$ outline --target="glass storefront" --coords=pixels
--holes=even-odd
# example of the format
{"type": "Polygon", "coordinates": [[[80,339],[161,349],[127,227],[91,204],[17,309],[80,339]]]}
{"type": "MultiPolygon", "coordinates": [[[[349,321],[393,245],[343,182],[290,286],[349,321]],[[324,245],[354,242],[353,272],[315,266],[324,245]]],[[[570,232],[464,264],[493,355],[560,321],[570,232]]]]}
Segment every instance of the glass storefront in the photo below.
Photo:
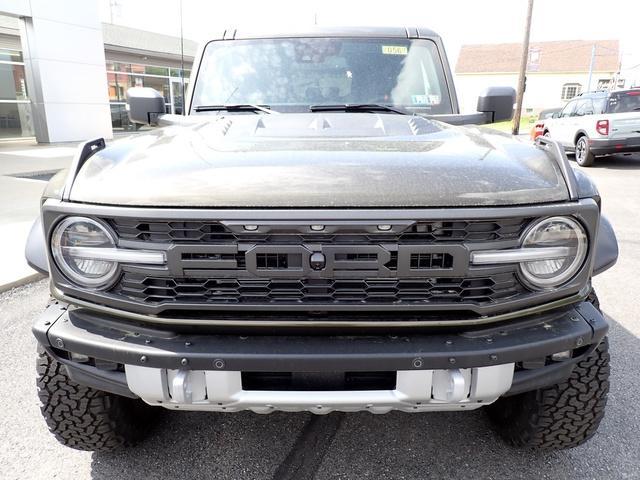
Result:
{"type": "MultiPolygon", "coordinates": [[[[138,128],[129,122],[126,107],[126,92],[128,88],[139,86],[144,87],[150,87],[158,91],[164,96],[166,113],[182,114],[182,84],[180,74],[180,69],[166,67],[106,61],[109,97],[111,108],[112,125],[114,129],[123,130],[132,130],[138,128]]],[[[188,82],[190,70],[185,70],[185,86],[188,82]]]]}
{"type": "Polygon", "coordinates": [[[9,138],[28,137],[34,135],[32,113],[26,85],[25,70],[21,51],[0,49],[0,138],[9,138]]]}
{"type": "MultiPolygon", "coordinates": [[[[158,66],[107,61],[106,65],[112,126],[116,130],[135,130],[140,127],[130,123],[126,109],[126,90],[134,85],[154,88],[164,96],[167,113],[182,114],[183,90],[180,69],[166,66],[158,66]]],[[[0,48],[0,140],[34,136],[33,119],[26,81],[24,61],[20,50],[0,48]]],[[[191,72],[185,68],[185,89],[191,72]]]]}

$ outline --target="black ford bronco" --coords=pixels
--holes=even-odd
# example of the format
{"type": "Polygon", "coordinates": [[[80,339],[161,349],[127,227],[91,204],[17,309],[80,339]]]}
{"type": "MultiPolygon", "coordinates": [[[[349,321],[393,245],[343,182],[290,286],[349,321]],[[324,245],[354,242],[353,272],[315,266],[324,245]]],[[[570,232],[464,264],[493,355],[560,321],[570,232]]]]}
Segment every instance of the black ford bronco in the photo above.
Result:
{"type": "Polygon", "coordinates": [[[82,450],[109,450],[139,441],[160,408],[217,412],[330,411],[413,412],[485,409],[500,435],[513,445],[555,450],[578,445],[593,436],[604,414],[609,374],[607,327],[590,280],[616,262],[618,245],[609,223],[600,215],[600,196],[587,175],[570,167],[562,147],[546,137],[534,145],[477,125],[511,118],[514,100],[513,88],[491,87],[480,96],[476,114],[460,115],[453,81],[440,37],[423,28],[314,28],[301,32],[266,33],[234,29],[205,44],[198,54],[183,116],[167,115],[161,94],[145,87],[128,91],[131,120],[162,127],[106,145],[103,138],[83,143],[69,169],[51,180],[42,199],[42,212],[27,243],[27,257],[32,266],[50,275],[52,300],[32,329],[39,342],[37,381],[43,416],[60,443],[82,450]]]}

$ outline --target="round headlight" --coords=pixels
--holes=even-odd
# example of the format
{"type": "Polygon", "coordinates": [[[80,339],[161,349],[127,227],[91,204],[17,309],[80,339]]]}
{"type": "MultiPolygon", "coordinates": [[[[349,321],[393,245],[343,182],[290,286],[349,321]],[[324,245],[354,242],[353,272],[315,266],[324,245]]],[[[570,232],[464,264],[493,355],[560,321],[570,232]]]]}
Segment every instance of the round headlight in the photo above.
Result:
{"type": "Polygon", "coordinates": [[[101,224],[93,219],[82,217],[68,217],[58,224],[53,233],[51,243],[52,254],[56,264],[63,274],[75,283],[83,287],[99,288],[107,286],[116,276],[118,269],[117,262],[93,258],[85,253],[84,247],[90,247],[91,250],[99,248],[114,248],[116,244],[114,236],[101,224]]]}
{"type": "Polygon", "coordinates": [[[552,217],[543,220],[534,225],[526,234],[522,243],[522,248],[532,248],[541,249],[548,248],[560,252],[557,257],[520,263],[520,270],[523,277],[532,287],[545,289],[556,287],[570,280],[580,269],[587,255],[587,235],[579,222],[568,217],[552,217]]]}

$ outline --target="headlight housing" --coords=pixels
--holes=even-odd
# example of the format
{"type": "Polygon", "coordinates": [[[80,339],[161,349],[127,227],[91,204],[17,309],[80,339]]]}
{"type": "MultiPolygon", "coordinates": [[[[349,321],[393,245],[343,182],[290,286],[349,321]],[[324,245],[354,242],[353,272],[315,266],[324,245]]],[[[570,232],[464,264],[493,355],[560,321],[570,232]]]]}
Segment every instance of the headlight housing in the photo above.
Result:
{"type": "Polygon", "coordinates": [[[550,255],[539,260],[520,262],[520,272],[523,279],[527,284],[537,289],[550,289],[562,285],[572,278],[579,270],[583,264],[587,255],[588,247],[587,233],[579,222],[570,217],[562,217],[558,216],[544,219],[532,226],[525,235],[522,242],[523,251],[534,248],[541,252],[558,252],[557,255],[550,255]]]}
{"type": "Polygon", "coordinates": [[[67,217],[55,227],[51,240],[51,249],[54,261],[63,274],[72,281],[80,286],[98,289],[107,287],[112,283],[118,273],[118,263],[89,252],[95,252],[99,249],[114,249],[116,245],[115,237],[107,228],[97,221],[87,217],[67,217]]]}

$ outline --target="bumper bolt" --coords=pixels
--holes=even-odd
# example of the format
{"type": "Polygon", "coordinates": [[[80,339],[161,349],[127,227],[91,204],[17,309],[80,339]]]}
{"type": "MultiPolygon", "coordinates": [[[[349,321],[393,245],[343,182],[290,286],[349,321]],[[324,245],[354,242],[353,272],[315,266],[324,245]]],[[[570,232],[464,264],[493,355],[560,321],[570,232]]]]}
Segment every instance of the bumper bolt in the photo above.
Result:
{"type": "Polygon", "coordinates": [[[497,361],[498,360],[498,356],[495,354],[491,354],[489,358],[493,361],[497,361]]]}
{"type": "Polygon", "coordinates": [[[181,365],[184,366],[188,365],[188,360],[186,358],[182,358],[180,362],[181,365]]]}
{"type": "Polygon", "coordinates": [[[488,343],[492,343],[493,341],[493,339],[491,338],[487,338],[486,341],[488,343]]]}
{"type": "Polygon", "coordinates": [[[456,363],[456,359],[452,357],[448,359],[448,360],[450,364],[454,364],[456,363]]]}
{"type": "Polygon", "coordinates": [[[453,341],[451,340],[446,340],[446,345],[452,345],[453,343],[453,341]]]}
{"type": "Polygon", "coordinates": [[[64,343],[62,339],[61,338],[57,338],[56,341],[56,346],[59,348],[64,348],[64,343]]]}
{"type": "Polygon", "coordinates": [[[147,359],[147,357],[143,355],[143,356],[140,357],[140,362],[142,363],[146,363],[147,359]]]}
{"type": "Polygon", "coordinates": [[[151,344],[152,342],[150,339],[146,339],[145,342],[145,344],[151,344]]]}
{"type": "Polygon", "coordinates": [[[223,369],[225,366],[225,362],[221,359],[215,359],[213,363],[214,367],[217,369],[223,369]]]}
{"type": "Polygon", "coordinates": [[[192,343],[188,341],[186,342],[185,343],[185,347],[189,347],[192,346],[192,343]]]}
{"type": "Polygon", "coordinates": [[[423,365],[423,360],[420,358],[415,358],[413,361],[413,367],[416,368],[421,368],[423,365]]]}

